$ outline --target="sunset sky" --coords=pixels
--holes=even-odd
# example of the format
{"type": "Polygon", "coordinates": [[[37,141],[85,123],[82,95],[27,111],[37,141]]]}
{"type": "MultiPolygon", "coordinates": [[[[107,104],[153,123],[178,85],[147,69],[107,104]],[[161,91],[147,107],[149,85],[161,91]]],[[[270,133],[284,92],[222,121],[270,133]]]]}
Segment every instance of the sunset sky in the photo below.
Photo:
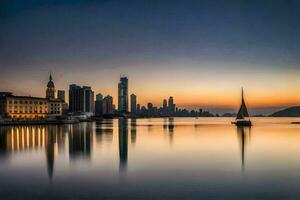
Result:
{"type": "Polygon", "coordinates": [[[194,108],[203,107],[215,112],[235,111],[239,107],[241,87],[244,87],[248,105],[255,114],[261,113],[266,114],[283,107],[300,104],[300,1],[294,0],[234,1],[150,0],[102,0],[1,0],[0,5],[0,91],[11,91],[18,95],[44,96],[49,74],[52,71],[56,88],[67,90],[70,83],[92,86],[95,93],[109,94],[114,97],[114,103],[117,104],[117,85],[120,75],[127,75],[129,79],[129,92],[137,94],[139,103],[153,102],[157,105],[161,105],[162,99],[172,95],[179,107],[194,108]]]}

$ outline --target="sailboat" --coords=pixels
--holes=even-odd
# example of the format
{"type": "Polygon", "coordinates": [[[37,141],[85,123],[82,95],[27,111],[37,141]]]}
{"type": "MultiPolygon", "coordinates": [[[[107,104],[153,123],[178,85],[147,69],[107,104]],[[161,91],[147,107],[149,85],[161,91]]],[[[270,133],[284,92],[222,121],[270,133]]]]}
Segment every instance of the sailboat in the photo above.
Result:
{"type": "Polygon", "coordinates": [[[242,90],[242,100],[240,108],[237,115],[236,120],[235,122],[231,122],[237,126],[251,126],[252,124],[249,118],[249,114],[244,100],[243,87],[242,90]]]}

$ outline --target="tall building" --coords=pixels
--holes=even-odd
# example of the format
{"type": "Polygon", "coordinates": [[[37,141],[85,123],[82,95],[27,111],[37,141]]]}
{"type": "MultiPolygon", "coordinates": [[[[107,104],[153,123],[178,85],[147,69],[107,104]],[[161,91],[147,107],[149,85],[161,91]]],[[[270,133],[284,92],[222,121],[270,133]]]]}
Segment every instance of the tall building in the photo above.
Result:
{"type": "Polygon", "coordinates": [[[137,114],[137,98],[135,94],[131,94],[130,98],[131,106],[131,113],[133,114],[137,114]]]}
{"type": "Polygon", "coordinates": [[[57,93],[57,98],[62,101],[65,102],[65,91],[63,90],[58,90],[57,93]]]}
{"type": "Polygon", "coordinates": [[[69,86],[69,111],[72,112],[78,112],[82,111],[81,106],[81,100],[82,102],[81,95],[81,87],[75,84],[73,84],[69,86]]]}
{"type": "Polygon", "coordinates": [[[140,104],[137,104],[136,114],[139,115],[141,114],[141,109],[140,104]]]}
{"type": "Polygon", "coordinates": [[[173,115],[175,112],[175,106],[174,101],[172,96],[170,96],[168,100],[168,105],[169,115],[173,115]]]}
{"type": "Polygon", "coordinates": [[[167,101],[165,98],[163,101],[162,113],[164,116],[168,115],[168,108],[167,101]]]}
{"type": "Polygon", "coordinates": [[[52,77],[51,73],[50,72],[49,80],[47,85],[46,94],[46,98],[54,99],[55,97],[55,87],[52,77]]]}
{"type": "Polygon", "coordinates": [[[153,104],[149,102],[147,105],[148,116],[152,116],[153,114],[154,109],[153,108],[153,104]]]}
{"type": "Polygon", "coordinates": [[[87,86],[83,86],[82,88],[83,108],[83,112],[90,113],[94,113],[94,93],[91,88],[92,87],[87,86]]]}
{"type": "Polygon", "coordinates": [[[104,96],[103,103],[103,115],[110,115],[114,114],[114,108],[113,101],[113,97],[109,95],[108,94],[105,98],[104,96]]]}
{"type": "Polygon", "coordinates": [[[121,112],[125,113],[128,112],[128,78],[126,77],[121,77],[118,86],[118,111],[121,112]]]}
{"type": "Polygon", "coordinates": [[[93,113],[94,111],[94,93],[91,88],[92,87],[85,86],[81,87],[75,84],[73,84],[69,86],[69,111],[72,112],[78,112],[93,113]]]}
{"type": "Polygon", "coordinates": [[[97,116],[101,116],[103,113],[103,98],[102,93],[101,95],[100,93],[96,95],[95,108],[95,115],[97,116]]]}

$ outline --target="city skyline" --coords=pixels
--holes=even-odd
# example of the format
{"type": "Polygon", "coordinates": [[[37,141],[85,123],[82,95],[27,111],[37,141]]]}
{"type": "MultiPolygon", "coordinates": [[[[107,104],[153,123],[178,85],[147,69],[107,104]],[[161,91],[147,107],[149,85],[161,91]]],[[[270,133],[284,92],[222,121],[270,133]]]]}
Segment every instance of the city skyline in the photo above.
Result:
{"type": "Polygon", "coordinates": [[[165,97],[174,96],[178,107],[191,108],[204,108],[217,113],[235,112],[239,104],[241,87],[245,87],[248,106],[253,114],[268,114],[281,108],[300,104],[300,94],[297,89],[300,84],[299,56],[300,50],[298,46],[300,30],[299,20],[299,1],[253,1],[249,2],[241,1],[216,2],[206,1],[171,1],[151,1],[147,3],[143,1],[113,1],[75,0],[47,1],[39,2],[30,0],[25,3],[20,1],[17,6],[11,1],[0,2],[1,25],[0,36],[1,45],[0,50],[0,91],[11,91],[19,95],[44,96],[45,88],[43,87],[48,81],[45,75],[52,71],[56,85],[67,92],[69,85],[73,83],[92,86],[95,93],[110,94],[114,99],[118,99],[116,80],[124,73],[130,80],[129,94],[136,93],[141,105],[147,105],[148,101],[158,106],[165,97]]]}
{"type": "MultiPolygon", "coordinates": [[[[163,108],[164,100],[170,97],[175,97],[176,101],[176,107],[189,110],[193,110],[204,109],[208,111],[212,112],[216,114],[235,113],[237,112],[237,107],[239,103],[240,99],[239,97],[235,97],[234,101],[237,102],[236,105],[220,105],[222,106],[217,105],[213,105],[208,103],[208,99],[206,103],[204,98],[202,100],[203,104],[184,104],[178,103],[178,99],[176,95],[169,94],[169,96],[162,94],[161,100],[156,97],[155,98],[145,99],[137,95],[139,100],[137,102],[141,107],[143,106],[147,107],[147,104],[150,103],[154,106],[158,108],[163,108]],[[151,99],[156,99],[152,102],[151,99]]],[[[251,115],[268,115],[285,107],[293,105],[298,105],[297,103],[293,104],[279,105],[272,106],[272,105],[264,107],[257,107],[253,106],[250,101],[251,112],[250,110],[251,115]]],[[[108,91],[108,93],[102,92],[106,90],[95,91],[95,87],[87,84],[82,84],[82,87],[87,87],[92,89],[95,94],[102,94],[106,96],[111,96],[116,101],[115,105],[119,110],[118,106],[118,87],[117,80],[115,80],[116,89],[117,91],[108,91]]],[[[2,90],[5,92],[12,92],[16,95],[35,96],[43,98],[45,95],[45,91],[46,87],[41,86],[39,87],[44,88],[43,94],[39,95],[34,95],[37,93],[33,92],[33,94],[29,93],[18,92],[9,90],[2,90]]],[[[61,88],[57,91],[69,91],[69,87],[72,85],[77,85],[77,83],[70,83],[66,89],[59,86],[56,81],[54,73],[49,73],[51,80],[57,85],[61,88]]],[[[130,89],[134,83],[127,86],[129,88],[128,95],[128,103],[127,108],[129,112],[131,109],[129,105],[130,99],[130,95],[135,94],[135,92],[130,89]]],[[[69,97],[68,94],[65,98],[66,102],[69,102],[69,97]]],[[[119,77],[128,79],[124,76],[123,76],[119,76],[119,77]]],[[[240,88],[238,88],[238,93],[240,93],[240,88]]],[[[46,82],[50,81],[48,77],[46,82]]],[[[58,92],[55,96],[58,98],[58,92]]],[[[248,91],[247,90],[246,95],[247,96],[248,91]]],[[[205,95],[207,94],[202,94],[205,95]]]]}

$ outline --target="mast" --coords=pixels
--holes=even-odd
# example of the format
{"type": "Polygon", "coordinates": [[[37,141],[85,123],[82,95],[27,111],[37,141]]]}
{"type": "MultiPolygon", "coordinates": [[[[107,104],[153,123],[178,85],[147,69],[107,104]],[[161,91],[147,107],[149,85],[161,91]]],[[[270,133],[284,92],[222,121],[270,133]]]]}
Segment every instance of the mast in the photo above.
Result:
{"type": "Polygon", "coordinates": [[[245,117],[249,117],[249,114],[244,100],[244,96],[243,87],[242,90],[242,95],[241,93],[242,97],[242,100],[240,108],[237,115],[236,119],[244,119],[245,117]]]}

